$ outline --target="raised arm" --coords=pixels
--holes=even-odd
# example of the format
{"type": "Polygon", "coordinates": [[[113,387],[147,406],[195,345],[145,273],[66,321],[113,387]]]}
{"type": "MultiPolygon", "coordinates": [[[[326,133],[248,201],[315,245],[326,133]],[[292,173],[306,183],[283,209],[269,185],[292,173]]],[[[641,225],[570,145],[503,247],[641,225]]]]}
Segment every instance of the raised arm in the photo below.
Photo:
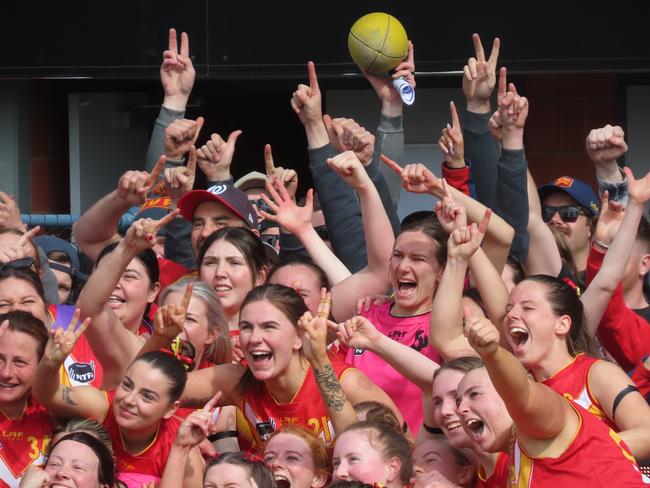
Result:
{"type": "Polygon", "coordinates": [[[350,272],[336,256],[316,232],[311,222],[311,218],[313,210],[313,190],[308,190],[304,207],[299,207],[291,197],[283,185],[273,180],[273,184],[267,183],[267,195],[262,193],[261,197],[267,204],[274,214],[260,210],[261,215],[265,218],[276,223],[300,239],[312,260],[325,271],[331,287],[351,276],[350,272]]]}
{"type": "MultiPolygon", "coordinates": [[[[141,219],[132,224],[125,237],[114,250],[105,256],[91,275],[77,302],[83,316],[92,318],[93,326],[87,330],[86,336],[93,352],[104,368],[104,386],[113,388],[122,377],[127,368],[143,345],[143,341],[127,328],[106,304],[125,271],[130,279],[141,279],[137,275],[130,276],[127,268],[135,256],[142,250],[151,248],[155,240],[155,233],[178,213],[178,209],[158,221],[147,219],[141,219]]],[[[158,284],[152,288],[153,299],[158,290],[158,284]]]]}
{"type": "Polygon", "coordinates": [[[78,324],[81,313],[79,309],[76,309],[71,322],[67,330],[57,329],[50,332],[50,337],[46,346],[44,354],[38,366],[32,382],[31,392],[39,403],[46,407],[51,414],[56,417],[85,417],[94,418],[101,422],[108,411],[108,402],[105,394],[101,391],[89,386],[75,387],[66,387],[60,384],[60,378],[59,371],[77,341],[86,330],[91,322],[89,318],[78,324]]]}
{"type": "Polygon", "coordinates": [[[504,403],[518,430],[518,435],[522,435],[535,439],[548,439],[558,436],[568,423],[577,426],[578,422],[569,405],[561,396],[546,386],[536,382],[530,378],[527,372],[518,359],[499,345],[500,339],[498,329],[486,318],[472,315],[466,310],[464,314],[468,340],[470,344],[481,357],[494,386],[504,403]]]}
{"type": "Polygon", "coordinates": [[[362,213],[364,234],[367,248],[368,265],[363,269],[332,288],[333,304],[333,316],[338,320],[348,318],[354,314],[357,299],[364,296],[383,293],[389,288],[388,266],[394,243],[394,236],[389,219],[376,189],[355,153],[351,151],[347,151],[327,161],[330,167],[349,185],[355,189],[359,197],[362,213]]]}
{"type": "Polygon", "coordinates": [[[340,324],[329,324],[330,328],[335,331],[340,342],[344,344],[349,348],[369,350],[382,358],[403,376],[424,391],[430,391],[434,372],[438,369],[439,365],[414,349],[396,341],[379,332],[371,322],[362,316],[355,316],[340,324]]]}
{"type": "Polygon", "coordinates": [[[625,141],[623,129],[619,126],[612,126],[608,124],[602,128],[592,129],[588,135],[586,141],[587,153],[594,165],[596,170],[599,191],[601,195],[608,190],[610,201],[620,201],[624,206],[627,202],[627,181],[617,161],[627,153],[628,147],[625,141]]]}

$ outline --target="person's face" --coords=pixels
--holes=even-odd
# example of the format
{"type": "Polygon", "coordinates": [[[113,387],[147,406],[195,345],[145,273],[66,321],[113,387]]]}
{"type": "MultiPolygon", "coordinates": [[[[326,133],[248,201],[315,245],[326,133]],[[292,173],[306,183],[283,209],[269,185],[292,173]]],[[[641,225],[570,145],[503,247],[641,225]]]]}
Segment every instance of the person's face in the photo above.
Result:
{"type": "MultiPolygon", "coordinates": [[[[558,212],[555,212],[548,224],[553,226],[563,234],[572,253],[585,249],[589,245],[590,231],[590,220],[582,211],[575,222],[565,222],[560,216],[558,212]]],[[[579,206],[577,202],[567,194],[563,192],[555,192],[547,196],[542,205],[555,206],[564,206],[575,205],[579,206]]]]}
{"type": "MultiPolygon", "coordinates": [[[[197,296],[193,295],[190,300],[187,310],[184,327],[184,331],[178,335],[182,340],[189,341],[194,347],[196,353],[194,362],[200,365],[205,348],[215,340],[214,334],[210,331],[208,321],[208,308],[204,301],[197,296]]],[[[165,298],[164,305],[171,304],[180,305],[183,295],[181,292],[171,292],[165,298]]]]}
{"type": "Polygon", "coordinates": [[[327,480],[327,473],[316,473],[312,453],[306,441],[296,435],[285,433],[280,433],[273,436],[266,445],[264,452],[265,463],[270,466],[276,479],[288,482],[292,488],[321,488],[327,480]]]}
{"type": "Polygon", "coordinates": [[[320,292],[321,290],[319,278],[313,270],[306,266],[301,264],[286,265],[274,273],[270,281],[271,284],[278,284],[294,288],[298,294],[302,297],[307,307],[312,314],[316,314],[320,301],[320,292]]]}
{"type": "Polygon", "coordinates": [[[507,306],[504,327],[504,333],[513,353],[517,356],[524,366],[530,369],[540,364],[550,351],[557,347],[567,349],[566,336],[569,332],[571,322],[568,316],[556,316],[547,297],[547,287],[542,284],[528,280],[524,280],[513,289],[507,306]]]}
{"type": "Polygon", "coordinates": [[[250,472],[243,466],[226,463],[220,463],[209,468],[205,475],[203,488],[253,488],[250,482],[250,472]]]}
{"type": "Polygon", "coordinates": [[[468,480],[471,475],[472,466],[459,465],[454,455],[446,444],[436,439],[426,439],[417,445],[413,452],[414,471],[416,475],[436,471],[456,485],[464,485],[468,480]]]}
{"type": "Polygon", "coordinates": [[[108,300],[107,305],[116,315],[126,327],[130,329],[139,326],[148,303],[152,303],[155,299],[159,288],[159,284],[152,285],[145,266],[138,258],[134,258],[125,270],[108,300]]]}
{"type": "Polygon", "coordinates": [[[280,235],[280,231],[279,227],[275,226],[276,227],[268,227],[262,232],[261,237],[262,240],[273,246],[276,251],[280,252],[280,241],[279,239],[280,235]]]}
{"type": "Polygon", "coordinates": [[[45,470],[49,478],[50,487],[63,488],[93,488],[102,486],[99,481],[98,477],[99,467],[99,459],[90,447],[82,443],[70,440],[65,440],[56,445],[49,457],[46,465],[45,470]]]}
{"type": "Polygon", "coordinates": [[[0,282],[0,314],[7,313],[13,311],[25,311],[30,313],[35,317],[47,324],[47,314],[46,305],[30,282],[14,277],[10,277],[0,282]]]}
{"type": "Polygon", "coordinates": [[[395,467],[389,465],[384,458],[383,453],[377,450],[375,446],[370,442],[369,433],[365,431],[354,430],[345,432],[338,437],[335,444],[333,454],[333,480],[353,480],[371,484],[378,482],[388,485],[398,477],[399,466],[396,473],[395,467]]]}
{"type": "Polygon", "coordinates": [[[198,257],[201,246],[207,237],[214,232],[224,227],[247,227],[244,221],[236,214],[219,202],[211,201],[207,201],[198,205],[194,213],[192,221],[191,242],[192,248],[194,255],[198,257]]]}
{"type": "Polygon", "coordinates": [[[59,303],[63,304],[66,303],[70,295],[72,288],[72,279],[71,275],[63,271],[58,270],[51,268],[51,270],[55,276],[57,280],[58,285],[58,289],[59,303]]]}
{"type": "Polygon", "coordinates": [[[395,312],[413,315],[426,312],[430,309],[438,279],[442,269],[435,256],[436,245],[430,237],[420,231],[408,231],[402,233],[397,237],[391,258],[389,268],[391,285],[393,289],[396,307],[395,312]]]}
{"type": "Polygon", "coordinates": [[[33,337],[24,333],[7,329],[0,340],[0,406],[10,407],[22,402],[30,392],[31,382],[35,373],[39,360],[37,355],[38,343],[33,337]]]}
{"type": "Polygon", "coordinates": [[[227,318],[236,317],[247,294],[254,286],[261,284],[260,279],[254,280],[252,271],[242,252],[235,245],[223,239],[214,242],[205,253],[200,270],[201,280],[213,288],[221,303],[227,318]]]}
{"type": "Polygon", "coordinates": [[[480,368],[471,371],[466,374],[458,385],[457,400],[457,410],[467,434],[473,442],[486,452],[493,452],[508,451],[512,422],[504,403],[492,384],[485,368],[480,368]]]}
{"type": "Polygon", "coordinates": [[[143,361],[136,360],[129,368],[116,390],[113,404],[113,408],[116,421],[122,430],[131,432],[146,431],[157,425],[161,419],[171,417],[178,406],[178,402],[171,402],[169,392],[171,385],[170,380],[158,369],[143,361]]]}
{"type": "Polygon", "coordinates": [[[250,369],[257,380],[263,381],[280,376],[286,371],[291,361],[298,357],[302,343],[291,320],[279,309],[266,299],[249,303],[241,310],[239,326],[240,331],[239,340],[242,351],[250,369]]]}
{"type": "Polygon", "coordinates": [[[439,427],[452,445],[457,448],[470,447],[471,441],[463,429],[462,424],[456,410],[456,398],[458,385],[465,373],[454,369],[443,369],[436,377],[433,383],[432,396],[435,422],[439,427]]]}

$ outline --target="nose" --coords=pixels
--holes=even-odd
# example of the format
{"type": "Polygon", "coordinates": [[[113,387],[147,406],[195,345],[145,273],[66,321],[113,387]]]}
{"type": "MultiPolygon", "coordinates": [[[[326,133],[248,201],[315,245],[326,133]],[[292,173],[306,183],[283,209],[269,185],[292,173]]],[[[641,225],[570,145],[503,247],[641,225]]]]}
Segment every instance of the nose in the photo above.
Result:
{"type": "Polygon", "coordinates": [[[70,467],[68,463],[64,463],[57,469],[53,476],[51,474],[50,477],[56,480],[63,480],[70,479],[70,467]]]}
{"type": "Polygon", "coordinates": [[[201,238],[204,240],[214,232],[219,229],[219,226],[218,226],[213,223],[208,219],[206,219],[206,221],[201,231],[201,238]]]}
{"type": "Polygon", "coordinates": [[[549,221],[550,224],[555,225],[559,225],[564,224],[564,222],[560,216],[558,211],[556,210],[549,221]]]}
{"type": "Polygon", "coordinates": [[[0,376],[4,379],[8,379],[12,377],[13,375],[13,369],[12,365],[10,361],[4,361],[0,366],[0,376]]]}
{"type": "Polygon", "coordinates": [[[333,471],[333,479],[336,480],[349,480],[349,477],[346,463],[343,461],[341,461],[338,466],[335,467],[333,471]]]}
{"type": "Polygon", "coordinates": [[[417,464],[414,464],[413,470],[416,477],[417,476],[425,473],[425,470],[417,464]]]}
{"type": "Polygon", "coordinates": [[[450,417],[456,414],[456,409],[455,400],[451,399],[444,399],[441,406],[440,411],[441,415],[444,417],[450,417]]]}
{"type": "Polygon", "coordinates": [[[461,398],[455,409],[457,414],[462,415],[466,414],[470,411],[467,405],[464,397],[462,398],[461,398]]]}

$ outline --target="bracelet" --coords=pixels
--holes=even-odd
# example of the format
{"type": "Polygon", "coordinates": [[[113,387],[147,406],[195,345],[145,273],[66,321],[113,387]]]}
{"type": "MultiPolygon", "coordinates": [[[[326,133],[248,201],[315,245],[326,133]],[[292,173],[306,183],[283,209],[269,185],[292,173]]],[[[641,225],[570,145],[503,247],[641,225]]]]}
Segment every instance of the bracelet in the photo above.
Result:
{"type": "Polygon", "coordinates": [[[432,427],[428,425],[423,422],[422,425],[423,428],[428,432],[432,434],[439,435],[443,435],[443,431],[439,428],[435,427],[432,427]]]}
{"type": "Polygon", "coordinates": [[[235,430],[230,430],[226,431],[218,432],[207,437],[207,439],[211,442],[215,442],[222,439],[234,437],[236,438],[238,436],[238,432],[235,430]]]}
{"type": "Polygon", "coordinates": [[[601,241],[593,240],[593,244],[603,249],[607,250],[609,249],[609,245],[602,242],[601,241]]]}

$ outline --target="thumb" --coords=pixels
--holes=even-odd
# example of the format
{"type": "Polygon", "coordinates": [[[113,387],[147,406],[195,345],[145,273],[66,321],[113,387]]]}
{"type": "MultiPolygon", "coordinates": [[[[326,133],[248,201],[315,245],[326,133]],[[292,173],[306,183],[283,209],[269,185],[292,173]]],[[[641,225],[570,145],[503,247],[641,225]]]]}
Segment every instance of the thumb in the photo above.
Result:
{"type": "Polygon", "coordinates": [[[242,130],[236,130],[232,132],[231,132],[228,137],[227,142],[229,145],[230,143],[235,144],[236,142],[238,137],[242,134],[242,130]]]}
{"type": "Polygon", "coordinates": [[[196,120],[196,132],[193,138],[192,143],[193,144],[195,144],[196,140],[197,140],[202,128],[204,124],[205,119],[202,117],[198,117],[196,120]]]}

